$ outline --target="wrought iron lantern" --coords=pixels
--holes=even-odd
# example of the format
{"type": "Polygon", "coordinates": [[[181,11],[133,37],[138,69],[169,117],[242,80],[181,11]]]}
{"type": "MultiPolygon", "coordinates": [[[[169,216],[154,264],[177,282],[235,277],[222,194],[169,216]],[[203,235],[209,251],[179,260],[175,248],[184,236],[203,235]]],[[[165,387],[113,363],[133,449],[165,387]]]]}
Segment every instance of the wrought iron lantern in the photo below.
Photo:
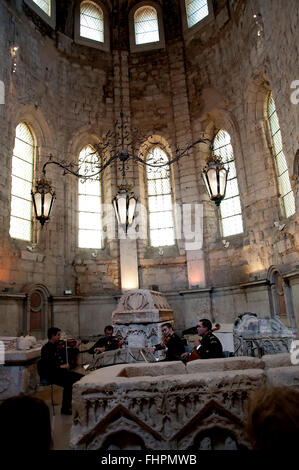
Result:
{"type": "Polygon", "coordinates": [[[205,166],[202,171],[202,176],[209,196],[212,201],[214,201],[218,207],[223,199],[224,199],[226,191],[228,172],[229,171],[224,165],[220,157],[211,154],[208,158],[205,166]]]}
{"type": "Polygon", "coordinates": [[[118,191],[112,202],[119,225],[121,225],[127,234],[128,227],[132,224],[134,218],[137,201],[137,198],[132,191],[132,186],[127,184],[122,185],[118,186],[118,191]]]}
{"type": "Polygon", "coordinates": [[[51,186],[51,182],[43,177],[37,181],[35,187],[35,192],[31,191],[34,208],[36,219],[40,222],[42,226],[49,220],[53,204],[55,197],[55,193],[51,186]]]}

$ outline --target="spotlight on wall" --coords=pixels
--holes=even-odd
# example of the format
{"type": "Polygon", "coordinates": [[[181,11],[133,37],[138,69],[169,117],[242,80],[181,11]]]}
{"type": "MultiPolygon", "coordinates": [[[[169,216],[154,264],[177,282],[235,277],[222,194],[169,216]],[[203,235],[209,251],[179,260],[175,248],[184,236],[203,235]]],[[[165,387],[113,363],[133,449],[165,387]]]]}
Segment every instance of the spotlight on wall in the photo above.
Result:
{"type": "Polygon", "coordinates": [[[15,73],[17,69],[17,62],[19,47],[15,45],[14,44],[11,48],[11,52],[12,64],[11,69],[12,73],[15,73]]]}

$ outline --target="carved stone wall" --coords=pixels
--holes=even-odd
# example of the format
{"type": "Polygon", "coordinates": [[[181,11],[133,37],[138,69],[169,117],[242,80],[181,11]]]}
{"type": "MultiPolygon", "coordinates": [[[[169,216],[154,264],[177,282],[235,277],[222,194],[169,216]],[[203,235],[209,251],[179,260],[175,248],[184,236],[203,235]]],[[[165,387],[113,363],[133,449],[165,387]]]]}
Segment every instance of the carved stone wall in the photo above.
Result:
{"type": "Polygon", "coordinates": [[[250,447],[244,428],[247,417],[248,395],[266,382],[283,383],[283,377],[288,376],[288,386],[299,387],[298,378],[299,366],[291,366],[288,355],[277,355],[274,360],[269,356],[264,356],[263,360],[245,357],[224,359],[212,359],[204,361],[194,361],[185,366],[180,362],[167,363],[119,365],[92,372],[73,386],[73,422],[70,445],[71,449],[103,449],[128,448],[195,450],[201,448],[226,449],[241,449],[250,447]],[[127,432],[130,439],[125,438],[127,432]]]}

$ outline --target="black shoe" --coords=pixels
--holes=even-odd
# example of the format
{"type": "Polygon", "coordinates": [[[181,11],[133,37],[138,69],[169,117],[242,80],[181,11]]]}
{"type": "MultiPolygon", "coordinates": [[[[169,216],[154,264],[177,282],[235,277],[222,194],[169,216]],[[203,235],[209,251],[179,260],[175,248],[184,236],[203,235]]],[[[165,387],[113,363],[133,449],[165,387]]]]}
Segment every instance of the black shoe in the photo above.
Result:
{"type": "Polygon", "coordinates": [[[70,408],[61,408],[61,414],[66,415],[72,415],[72,409],[70,408]]]}

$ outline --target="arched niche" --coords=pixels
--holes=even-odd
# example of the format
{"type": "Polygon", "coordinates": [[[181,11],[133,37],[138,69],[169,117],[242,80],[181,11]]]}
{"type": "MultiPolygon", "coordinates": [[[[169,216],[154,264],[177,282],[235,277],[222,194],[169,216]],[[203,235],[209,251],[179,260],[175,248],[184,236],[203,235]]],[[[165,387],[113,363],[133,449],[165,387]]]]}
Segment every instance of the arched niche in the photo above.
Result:
{"type": "Polygon", "coordinates": [[[47,331],[51,321],[50,300],[50,293],[47,287],[41,284],[32,284],[30,285],[26,285],[22,290],[26,295],[23,317],[23,334],[30,334],[34,336],[38,339],[43,339],[47,337],[47,331]]]}
{"type": "Polygon", "coordinates": [[[289,328],[296,332],[297,330],[291,290],[288,279],[284,278],[278,267],[273,265],[268,270],[267,274],[268,290],[270,310],[271,317],[278,316],[283,323],[289,328]]]}

